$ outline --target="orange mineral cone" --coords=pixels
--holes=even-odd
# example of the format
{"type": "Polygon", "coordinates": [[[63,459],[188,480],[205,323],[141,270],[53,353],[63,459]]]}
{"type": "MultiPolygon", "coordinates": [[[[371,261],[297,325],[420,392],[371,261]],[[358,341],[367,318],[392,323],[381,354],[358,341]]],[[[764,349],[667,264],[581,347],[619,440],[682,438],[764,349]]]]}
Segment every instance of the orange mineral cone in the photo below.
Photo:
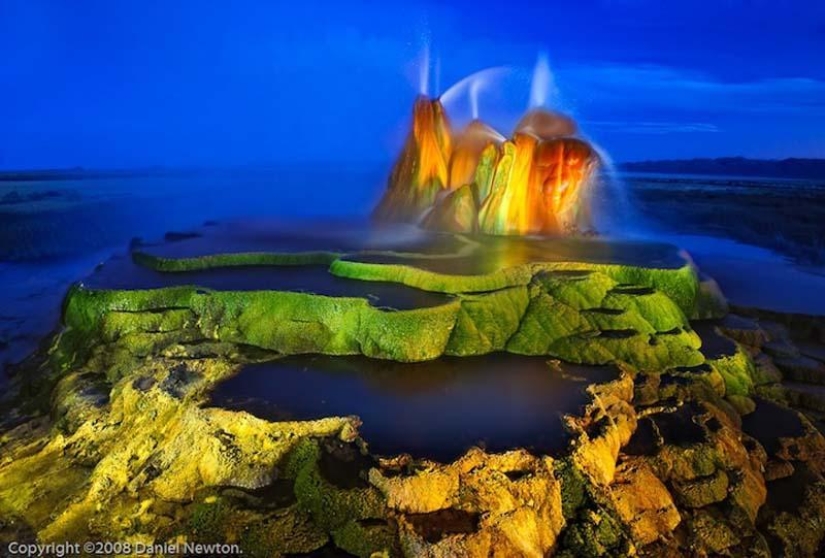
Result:
{"type": "Polygon", "coordinates": [[[574,136],[577,132],[577,125],[573,119],[563,114],[543,109],[532,109],[523,116],[516,126],[514,134],[529,134],[539,139],[544,140],[556,138],[574,136]]]}
{"type": "Polygon", "coordinates": [[[591,146],[582,140],[574,138],[560,138],[541,142],[536,152],[535,165],[535,181],[543,199],[543,204],[549,214],[553,216],[555,231],[545,230],[544,232],[566,233],[576,229],[585,224],[579,222],[583,207],[588,199],[588,190],[598,158],[591,146]]]}
{"type": "Polygon", "coordinates": [[[421,97],[415,102],[412,130],[390,178],[388,190],[373,214],[377,219],[416,222],[428,228],[468,233],[475,232],[500,235],[569,234],[588,226],[590,187],[599,159],[594,149],[586,141],[569,136],[576,132],[576,123],[567,116],[541,109],[532,110],[522,118],[512,139],[506,141],[490,127],[476,119],[458,135],[453,149],[448,120],[439,101],[421,97]]]}
{"type": "Polygon", "coordinates": [[[389,221],[417,222],[422,215],[435,201],[437,194],[448,186],[448,166],[452,142],[449,122],[441,104],[437,99],[429,99],[422,96],[417,99],[414,105],[412,126],[401,155],[395,165],[389,180],[388,189],[372,216],[378,221],[389,221]]]}
{"type": "Polygon", "coordinates": [[[451,190],[474,182],[476,171],[483,152],[489,146],[498,146],[506,139],[489,126],[479,120],[473,120],[458,136],[450,159],[449,180],[448,184],[451,190]]]}

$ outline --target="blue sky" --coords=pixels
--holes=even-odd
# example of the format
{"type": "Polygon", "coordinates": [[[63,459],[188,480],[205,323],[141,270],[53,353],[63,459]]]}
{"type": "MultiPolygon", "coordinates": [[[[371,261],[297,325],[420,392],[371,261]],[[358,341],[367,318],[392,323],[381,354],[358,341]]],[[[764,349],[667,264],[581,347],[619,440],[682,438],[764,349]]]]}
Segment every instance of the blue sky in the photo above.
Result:
{"type": "MultiPolygon", "coordinates": [[[[0,168],[178,166],[268,164],[319,162],[334,165],[390,161],[404,137],[411,103],[417,92],[423,45],[430,43],[433,90],[438,83],[441,92],[468,74],[493,66],[506,66],[479,93],[479,114],[506,134],[528,102],[531,70],[540,51],[548,53],[555,89],[551,104],[576,116],[584,133],[619,160],[741,155],[753,157],[825,157],[825,3],[817,1],[716,0],[675,3],[645,0],[414,2],[379,1],[227,2],[183,1],[0,0],[0,168]]],[[[447,106],[459,125],[469,117],[467,95],[459,94],[447,106]]]]}

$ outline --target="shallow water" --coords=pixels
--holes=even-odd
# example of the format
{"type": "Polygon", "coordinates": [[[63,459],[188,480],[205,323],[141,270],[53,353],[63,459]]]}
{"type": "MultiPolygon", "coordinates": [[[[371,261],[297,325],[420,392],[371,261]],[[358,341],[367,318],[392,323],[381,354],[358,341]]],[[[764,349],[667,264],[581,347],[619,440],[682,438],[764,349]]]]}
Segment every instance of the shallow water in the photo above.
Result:
{"type": "Polygon", "coordinates": [[[771,455],[781,448],[781,438],[791,438],[803,436],[805,432],[804,426],[796,411],[789,409],[767,400],[757,399],[755,410],[742,418],[742,430],[757,439],[771,455]]]}
{"type": "Polygon", "coordinates": [[[702,342],[701,351],[704,356],[709,359],[718,359],[735,355],[737,351],[736,343],[727,337],[718,333],[716,329],[717,321],[695,321],[691,323],[692,329],[698,334],[702,342]]]}
{"type": "Polygon", "coordinates": [[[292,253],[299,252],[323,252],[344,253],[362,251],[389,250],[433,255],[454,254],[467,245],[453,235],[432,232],[410,225],[373,225],[367,219],[341,218],[311,219],[246,218],[211,224],[198,228],[196,235],[174,241],[140,247],[140,250],[156,256],[172,258],[183,258],[225,253],[258,252],[292,253]]]}
{"type": "Polygon", "coordinates": [[[703,273],[716,280],[729,302],[737,306],[757,308],[779,312],[825,316],[825,266],[800,266],[789,259],[767,249],[740,243],[726,238],[694,235],[661,234],[656,237],[685,248],[703,273]]]}
{"type": "Polygon", "coordinates": [[[589,400],[584,390],[589,383],[609,381],[620,374],[615,367],[591,367],[564,364],[554,369],[545,358],[501,354],[479,357],[447,357],[425,363],[402,363],[357,357],[296,356],[248,366],[215,388],[210,405],[245,411],[270,420],[300,420],[334,416],[358,415],[363,423],[360,431],[374,453],[388,455],[404,453],[441,460],[451,460],[462,454],[472,445],[479,444],[494,452],[525,446],[539,452],[553,454],[565,449],[568,439],[560,421],[564,414],[577,412],[589,400]]]}
{"type": "MultiPolygon", "coordinates": [[[[657,242],[641,242],[614,240],[607,242],[597,239],[510,237],[480,236],[472,238],[481,245],[474,256],[446,259],[427,258],[414,260],[414,266],[438,273],[464,275],[475,275],[491,273],[500,269],[535,262],[584,262],[600,264],[614,264],[673,269],[681,267],[686,263],[675,246],[657,242]]],[[[387,264],[410,264],[411,260],[403,257],[379,255],[345,258],[363,262],[387,264]]]]}
{"type": "Polygon", "coordinates": [[[396,283],[360,281],[338,277],[330,274],[327,265],[277,266],[244,266],[169,273],[159,272],[136,265],[128,256],[122,255],[105,262],[90,276],[82,281],[85,287],[107,289],[149,289],[173,286],[196,286],[215,290],[238,291],[272,290],[310,293],[328,296],[365,298],[373,306],[403,310],[436,306],[450,302],[454,298],[448,295],[420,290],[396,283]]]}

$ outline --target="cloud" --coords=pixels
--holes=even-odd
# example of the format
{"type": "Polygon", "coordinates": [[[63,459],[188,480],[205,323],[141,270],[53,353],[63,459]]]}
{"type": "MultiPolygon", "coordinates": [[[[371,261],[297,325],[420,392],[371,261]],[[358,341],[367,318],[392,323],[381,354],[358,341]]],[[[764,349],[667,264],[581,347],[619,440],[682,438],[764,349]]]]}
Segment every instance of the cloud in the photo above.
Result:
{"type": "Polygon", "coordinates": [[[640,134],[659,134],[682,133],[717,133],[721,131],[715,124],[702,122],[633,122],[611,121],[584,121],[583,125],[610,132],[615,131],[619,131],[623,133],[640,134]]]}
{"type": "Polygon", "coordinates": [[[604,64],[573,66],[559,71],[559,78],[565,91],[576,93],[587,93],[586,102],[599,103],[609,102],[629,106],[644,106],[660,108],[707,111],[719,111],[727,113],[800,113],[825,115],[825,81],[810,78],[796,77],[769,78],[747,81],[727,82],[699,73],[665,66],[643,65],[604,64]]]}

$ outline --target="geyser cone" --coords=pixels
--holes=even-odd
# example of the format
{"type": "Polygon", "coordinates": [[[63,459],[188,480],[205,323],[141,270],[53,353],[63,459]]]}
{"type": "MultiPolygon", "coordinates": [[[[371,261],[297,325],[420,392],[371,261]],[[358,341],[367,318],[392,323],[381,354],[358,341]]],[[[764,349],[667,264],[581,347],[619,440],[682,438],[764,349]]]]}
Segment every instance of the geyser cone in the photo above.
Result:
{"type": "Polygon", "coordinates": [[[592,176],[598,164],[598,156],[593,148],[583,140],[572,138],[560,138],[540,142],[535,153],[533,174],[536,187],[540,192],[547,211],[555,217],[557,232],[564,233],[590,226],[589,199],[592,176]]]}
{"type": "Polygon", "coordinates": [[[512,140],[505,143],[503,147],[503,154],[495,169],[491,191],[482,204],[479,217],[480,230],[490,234],[524,234],[542,231],[544,221],[551,216],[543,214],[540,197],[531,183],[534,153],[538,142],[536,138],[528,134],[516,134],[512,140]]]}
{"type": "Polygon", "coordinates": [[[554,138],[574,136],[577,132],[577,125],[573,119],[560,113],[543,109],[532,109],[526,113],[518,123],[515,130],[515,134],[529,134],[539,139],[545,140],[554,138]]]}
{"type": "Polygon", "coordinates": [[[450,164],[448,185],[451,189],[455,189],[466,184],[470,184],[474,182],[476,171],[483,151],[490,145],[498,146],[506,139],[491,127],[476,118],[459,135],[452,153],[450,164]]]}
{"type": "Polygon", "coordinates": [[[477,231],[477,206],[472,186],[467,184],[448,192],[439,198],[435,205],[422,220],[421,226],[428,229],[466,233],[473,233],[477,231]]]}
{"type": "Polygon", "coordinates": [[[541,109],[532,110],[522,118],[512,139],[506,141],[491,128],[476,119],[462,131],[452,150],[449,124],[439,101],[421,97],[416,101],[413,117],[413,127],[401,156],[395,166],[385,195],[374,214],[377,219],[416,222],[428,228],[468,233],[477,232],[502,235],[567,234],[590,228],[589,211],[591,179],[599,162],[598,154],[587,142],[569,136],[577,131],[575,122],[567,116],[541,109]]]}
{"type": "Polygon", "coordinates": [[[449,122],[439,100],[420,96],[414,104],[412,127],[406,141],[401,155],[395,165],[389,180],[388,189],[372,216],[379,221],[398,221],[415,222],[435,201],[437,194],[448,186],[448,172],[452,141],[449,122]]]}
{"type": "Polygon", "coordinates": [[[481,206],[479,217],[479,230],[491,234],[564,234],[589,226],[587,206],[590,180],[598,159],[593,149],[584,141],[573,138],[560,138],[542,141],[530,134],[516,134],[513,140],[504,144],[503,155],[495,169],[492,190],[481,206]]]}

